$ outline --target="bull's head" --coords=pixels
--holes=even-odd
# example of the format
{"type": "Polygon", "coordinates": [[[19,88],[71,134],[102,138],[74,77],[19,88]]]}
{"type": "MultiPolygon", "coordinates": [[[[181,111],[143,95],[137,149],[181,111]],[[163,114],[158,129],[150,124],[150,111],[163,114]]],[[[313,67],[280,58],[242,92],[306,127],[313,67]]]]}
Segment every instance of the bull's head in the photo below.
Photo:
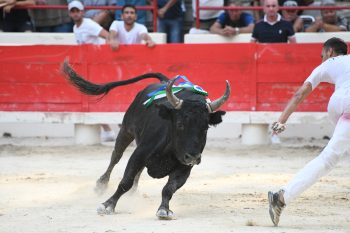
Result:
{"type": "Polygon", "coordinates": [[[215,111],[223,105],[230,95],[230,87],[228,81],[226,81],[226,90],[224,95],[211,103],[206,103],[202,100],[194,99],[185,99],[183,100],[176,97],[172,92],[172,87],[175,81],[175,79],[169,81],[166,90],[167,99],[171,103],[171,107],[164,105],[159,105],[159,115],[163,118],[171,121],[171,142],[177,158],[182,164],[191,166],[195,164],[199,164],[201,160],[201,154],[205,146],[206,142],[207,131],[210,125],[216,125],[222,122],[222,116],[226,113],[223,111],[215,111]]]}

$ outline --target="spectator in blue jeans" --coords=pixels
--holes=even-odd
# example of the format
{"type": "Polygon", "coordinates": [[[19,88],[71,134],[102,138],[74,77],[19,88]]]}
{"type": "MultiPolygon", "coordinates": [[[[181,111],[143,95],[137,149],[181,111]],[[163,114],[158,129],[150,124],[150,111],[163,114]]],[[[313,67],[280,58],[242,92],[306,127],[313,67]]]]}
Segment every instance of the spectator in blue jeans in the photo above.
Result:
{"type": "MultiPolygon", "coordinates": [[[[73,32],[73,23],[66,9],[33,9],[29,11],[29,12],[34,24],[35,30],[37,32],[73,32]]],[[[36,0],[36,5],[68,5],[67,0],[36,0]]]]}
{"type": "Polygon", "coordinates": [[[181,43],[182,41],[183,18],[182,1],[183,0],[158,0],[158,32],[163,32],[167,34],[167,43],[181,43]]]}

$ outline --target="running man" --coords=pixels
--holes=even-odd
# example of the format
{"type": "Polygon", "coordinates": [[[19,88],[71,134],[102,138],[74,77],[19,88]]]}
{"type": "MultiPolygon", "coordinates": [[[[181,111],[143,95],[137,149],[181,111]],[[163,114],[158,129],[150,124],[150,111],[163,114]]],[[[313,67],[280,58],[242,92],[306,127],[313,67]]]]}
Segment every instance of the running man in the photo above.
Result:
{"type": "Polygon", "coordinates": [[[323,176],[332,170],[341,158],[345,156],[349,156],[350,148],[350,56],[346,54],[348,50],[347,45],[344,41],[338,38],[331,38],[324,43],[321,56],[322,58],[322,64],[315,68],[311,74],[291,99],[280,116],[278,122],[272,123],[272,130],[276,133],[280,133],[285,130],[285,124],[290,116],[296,109],[299,104],[316,88],[320,82],[326,82],[335,84],[335,90],[330,99],[328,105],[328,113],[331,120],[335,125],[335,129],[332,137],[328,144],[318,156],[307,164],[303,169],[299,171],[289,183],[279,191],[275,193],[268,191],[269,209],[270,217],[275,226],[278,225],[280,217],[282,211],[290,202],[315,183],[323,176]]]}

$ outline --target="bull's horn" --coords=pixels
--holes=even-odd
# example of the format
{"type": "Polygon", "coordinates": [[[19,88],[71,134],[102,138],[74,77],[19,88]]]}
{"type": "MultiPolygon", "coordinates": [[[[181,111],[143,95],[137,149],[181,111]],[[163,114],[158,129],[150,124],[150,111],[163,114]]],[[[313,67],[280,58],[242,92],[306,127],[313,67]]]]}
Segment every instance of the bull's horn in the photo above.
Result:
{"type": "Polygon", "coordinates": [[[172,91],[172,87],[174,83],[176,80],[176,78],[175,78],[171,80],[170,80],[167,85],[166,90],[166,95],[168,100],[175,109],[181,109],[182,104],[183,100],[180,99],[175,96],[172,91]]]}
{"type": "Polygon", "coordinates": [[[223,96],[217,99],[210,103],[207,103],[207,107],[210,113],[211,113],[217,110],[218,109],[226,102],[230,95],[230,85],[227,79],[226,81],[226,90],[223,96]]]}

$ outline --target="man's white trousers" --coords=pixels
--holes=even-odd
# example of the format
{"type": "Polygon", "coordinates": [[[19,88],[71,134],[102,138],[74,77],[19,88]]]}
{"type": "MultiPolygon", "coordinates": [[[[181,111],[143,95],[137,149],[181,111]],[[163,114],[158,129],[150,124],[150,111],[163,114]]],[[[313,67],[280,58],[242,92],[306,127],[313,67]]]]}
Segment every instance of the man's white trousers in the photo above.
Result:
{"type": "Polygon", "coordinates": [[[350,155],[350,98],[344,98],[341,96],[333,95],[330,100],[328,107],[328,110],[331,120],[336,123],[335,129],[332,137],[327,145],[320,154],[306,165],[303,169],[299,171],[291,181],[283,188],[284,192],[284,199],[286,204],[290,203],[290,202],[315,183],[322,177],[332,170],[342,157],[350,155]]]}

